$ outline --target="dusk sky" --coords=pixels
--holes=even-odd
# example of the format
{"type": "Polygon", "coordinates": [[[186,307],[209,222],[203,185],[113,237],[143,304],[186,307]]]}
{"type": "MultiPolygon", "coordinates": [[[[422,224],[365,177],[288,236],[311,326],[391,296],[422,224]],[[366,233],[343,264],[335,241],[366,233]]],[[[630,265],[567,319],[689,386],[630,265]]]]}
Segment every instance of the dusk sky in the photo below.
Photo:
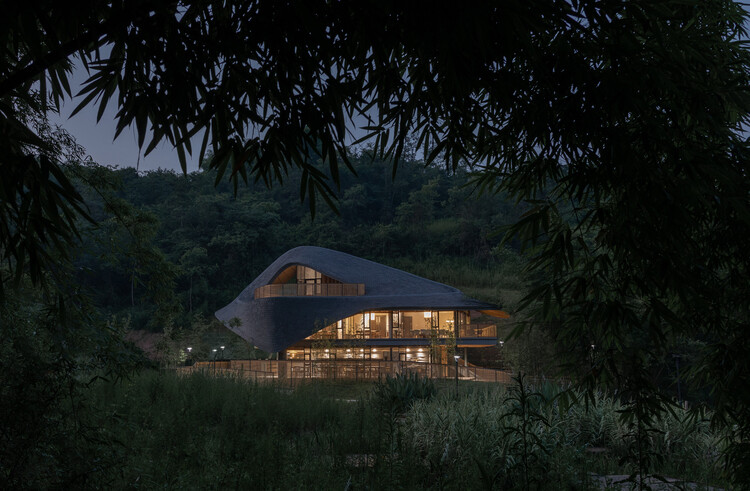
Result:
{"type": "MultiPolygon", "coordinates": [[[[117,93],[109,101],[108,106],[99,123],[95,120],[98,110],[98,103],[92,103],[70,119],[70,114],[82,98],[75,97],[64,104],[59,115],[50,113],[51,123],[60,125],[76,138],[77,142],[85,148],[94,161],[102,165],[114,165],[120,167],[135,167],[140,153],[140,160],[138,167],[140,171],[155,170],[159,168],[181,171],[177,153],[169,143],[162,143],[145,157],[138,147],[135,127],[124,130],[115,141],[114,137],[116,125],[115,118],[117,111],[117,93]]],[[[188,172],[198,171],[198,156],[203,134],[198,134],[192,139],[193,157],[188,156],[188,172]]],[[[80,91],[81,85],[88,76],[85,70],[79,67],[75,69],[70,79],[71,89],[74,95],[80,91]]],[[[364,132],[355,130],[356,138],[363,136],[364,132]]],[[[143,151],[148,146],[150,134],[146,138],[143,151]]]]}
{"type": "MultiPolygon", "coordinates": [[[[114,165],[122,167],[136,167],[139,154],[136,134],[134,128],[127,129],[114,141],[116,124],[115,117],[117,111],[116,94],[110,101],[101,121],[97,124],[96,119],[99,104],[91,104],[70,119],[70,114],[79,102],[80,98],[69,99],[61,110],[60,115],[50,114],[51,123],[60,125],[76,138],[79,144],[83,146],[94,161],[102,165],[114,165]]],[[[180,171],[180,166],[176,151],[167,143],[162,143],[147,156],[140,155],[139,171],[154,170],[160,168],[180,171]]],[[[70,80],[72,92],[76,94],[87,77],[86,70],[79,68],[74,70],[70,80]]],[[[193,139],[194,155],[188,158],[188,172],[198,171],[198,156],[201,140],[198,136],[193,139]]],[[[147,135],[144,151],[149,141],[147,135]]]]}

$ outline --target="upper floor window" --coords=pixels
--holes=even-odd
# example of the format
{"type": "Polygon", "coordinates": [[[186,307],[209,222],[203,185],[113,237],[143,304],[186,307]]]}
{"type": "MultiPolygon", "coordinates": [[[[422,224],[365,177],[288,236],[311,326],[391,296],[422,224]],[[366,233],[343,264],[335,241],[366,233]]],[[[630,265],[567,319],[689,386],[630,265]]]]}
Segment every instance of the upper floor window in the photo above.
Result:
{"type": "Polygon", "coordinates": [[[341,283],[341,282],[325,275],[309,267],[299,265],[295,267],[296,269],[296,282],[299,284],[322,284],[341,283]]]}
{"type": "Polygon", "coordinates": [[[365,284],[347,284],[321,273],[312,268],[301,265],[292,265],[280,272],[271,283],[257,288],[254,294],[254,298],[263,298],[285,296],[357,296],[365,294],[365,284]]]}

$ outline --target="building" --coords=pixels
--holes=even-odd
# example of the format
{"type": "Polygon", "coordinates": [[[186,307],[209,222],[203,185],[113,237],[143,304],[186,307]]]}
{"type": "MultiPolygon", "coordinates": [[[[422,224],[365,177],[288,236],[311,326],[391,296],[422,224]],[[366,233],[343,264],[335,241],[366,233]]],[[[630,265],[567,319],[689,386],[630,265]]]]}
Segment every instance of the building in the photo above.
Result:
{"type": "Polygon", "coordinates": [[[216,312],[216,316],[228,328],[252,344],[268,352],[279,352],[279,359],[340,359],[395,360],[440,363],[447,363],[454,352],[464,355],[471,348],[493,346],[497,344],[496,318],[508,318],[498,307],[469,298],[455,288],[393,268],[347,254],[319,247],[304,246],[295,248],[282,255],[241,292],[233,302],[216,312]]]}

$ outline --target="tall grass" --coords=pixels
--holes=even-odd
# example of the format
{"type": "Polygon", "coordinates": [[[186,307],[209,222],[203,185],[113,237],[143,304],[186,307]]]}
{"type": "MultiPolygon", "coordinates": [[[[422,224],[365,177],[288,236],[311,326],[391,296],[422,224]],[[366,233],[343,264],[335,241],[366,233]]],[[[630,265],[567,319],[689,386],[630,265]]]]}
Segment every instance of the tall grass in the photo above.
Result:
{"type": "MultiPolygon", "coordinates": [[[[480,476],[488,489],[496,485],[502,489],[553,488],[581,489],[593,485],[590,473],[609,474],[630,474],[636,471],[622,464],[632,442],[628,436],[629,430],[619,418],[622,405],[611,397],[598,392],[589,404],[561,405],[554,396],[562,389],[546,384],[537,388],[529,387],[525,405],[527,438],[534,445],[521,445],[522,412],[518,393],[502,387],[489,388],[483,392],[475,391],[458,401],[444,393],[432,400],[415,402],[404,423],[404,433],[409,434],[415,452],[425,455],[426,461],[439,461],[461,475],[474,474],[480,476]],[[532,483],[522,474],[523,460],[531,457],[532,483]],[[534,393],[539,397],[527,397],[534,393]]],[[[661,468],[651,469],[653,473],[701,483],[724,483],[720,462],[721,436],[712,430],[706,420],[696,419],[686,411],[676,408],[659,422],[661,427],[651,435],[650,445],[653,451],[665,457],[661,468]]],[[[582,401],[582,394],[573,391],[572,396],[582,401]]]]}
{"type": "Polygon", "coordinates": [[[387,472],[382,472],[383,462],[374,461],[372,466],[361,465],[361,455],[379,455],[387,452],[382,446],[387,440],[381,416],[372,409],[367,396],[355,399],[332,397],[328,385],[301,385],[294,389],[270,384],[259,385],[236,379],[206,376],[199,373],[182,378],[170,373],[145,372],[122,384],[103,384],[92,394],[96,407],[111,414],[108,425],[111,438],[120,444],[118,473],[109,484],[114,487],[168,487],[180,489],[201,489],[223,487],[251,489],[344,489],[348,482],[368,485],[376,478],[384,485],[383,476],[408,484],[411,480],[405,469],[396,473],[392,462],[387,472]]]}
{"type": "MultiPolygon", "coordinates": [[[[553,397],[561,390],[555,386],[526,387],[523,398],[518,390],[489,385],[464,384],[458,396],[452,386],[439,385],[433,398],[414,399],[403,412],[383,409],[385,383],[377,386],[310,383],[291,388],[272,384],[256,384],[237,379],[205,376],[199,373],[184,377],[164,372],[144,372],[121,384],[100,383],[91,393],[91,421],[101,425],[100,437],[116,443],[110,455],[101,455],[101,478],[96,483],[115,488],[153,488],[202,489],[206,488],[281,489],[585,489],[593,485],[588,472],[629,473],[617,462],[627,451],[627,431],[618,420],[619,403],[604,394],[597,394],[593,405],[564,407],[553,397]],[[586,451],[591,447],[605,447],[606,451],[597,455],[586,451]]],[[[662,473],[704,482],[721,482],[717,466],[719,441],[707,425],[678,411],[663,421],[662,431],[650,443],[667,457],[662,473]]]]}

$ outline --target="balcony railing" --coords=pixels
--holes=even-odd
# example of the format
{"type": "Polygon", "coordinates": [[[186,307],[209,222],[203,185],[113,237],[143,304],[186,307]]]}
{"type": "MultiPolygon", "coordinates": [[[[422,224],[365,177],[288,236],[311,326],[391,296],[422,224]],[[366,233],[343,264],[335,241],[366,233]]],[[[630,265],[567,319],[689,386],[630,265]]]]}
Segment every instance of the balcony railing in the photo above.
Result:
{"type": "Polygon", "coordinates": [[[412,373],[435,379],[453,379],[457,376],[462,380],[504,383],[511,383],[511,372],[471,366],[449,364],[445,365],[419,362],[375,360],[316,360],[310,361],[294,360],[228,360],[226,361],[200,361],[189,367],[180,367],[178,373],[186,374],[198,371],[211,375],[233,376],[258,381],[268,380],[278,382],[284,380],[292,381],[302,379],[316,378],[362,380],[376,380],[401,373],[406,374],[412,373]]]}
{"type": "Polygon", "coordinates": [[[256,289],[254,295],[254,299],[277,297],[302,296],[361,296],[365,294],[365,284],[329,283],[323,284],[271,284],[262,286],[256,289]]]}
{"type": "MultiPolygon", "coordinates": [[[[309,336],[307,339],[316,340],[361,339],[444,339],[452,337],[452,330],[444,329],[402,329],[397,326],[393,328],[392,337],[388,334],[384,326],[379,329],[372,327],[361,327],[355,332],[342,332],[342,337],[340,338],[335,326],[330,326],[309,336]]],[[[493,324],[484,323],[482,324],[471,324],[459,326],[458,338],[497,338],[497,326],[493,324]]]]}
{"type": "Polygon", "coordinates": [[[475,337],[482,338],[497,338],[497,326],[494,324],[469,324],[459,326],[459,338],[471,338],[475,337]]]}

